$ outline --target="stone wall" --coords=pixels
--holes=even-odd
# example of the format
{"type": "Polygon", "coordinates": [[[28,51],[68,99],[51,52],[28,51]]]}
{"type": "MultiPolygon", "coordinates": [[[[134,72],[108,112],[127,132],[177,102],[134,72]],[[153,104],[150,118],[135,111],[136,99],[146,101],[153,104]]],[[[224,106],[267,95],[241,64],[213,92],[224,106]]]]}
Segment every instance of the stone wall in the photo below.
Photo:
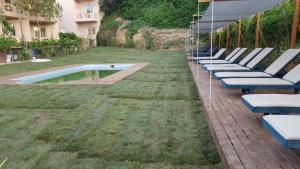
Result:
{"type": "Polygon", "coordinates": [[[187,30],[185,29],[158,29],[150,27],[144,27],[139,30],[133,37],[129,37],[129,34],[127,28],[126,30],[126,25],[131,22],[120,18],[119,17],[116,21],[118,22],[120,26],[117,30],[115,40],[116,38],[116,45],[120,47],[129,47],[128,42],[129,40],[133,41],[135,48],[140,49],[164,50],[184,50],[185,48],[185,42],[188,37],[187,30]]]}

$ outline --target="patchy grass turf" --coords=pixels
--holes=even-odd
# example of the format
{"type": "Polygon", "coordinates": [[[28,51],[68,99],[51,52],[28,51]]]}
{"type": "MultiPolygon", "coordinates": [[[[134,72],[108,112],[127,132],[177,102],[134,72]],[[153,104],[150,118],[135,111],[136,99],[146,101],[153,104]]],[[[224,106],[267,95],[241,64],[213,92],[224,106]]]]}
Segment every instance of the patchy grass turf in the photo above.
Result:
{"type": "Polygon", "coordinates": [[[111,87],[89,86],[0,86],[0,159],[9,158],[4,168],[33,168],[44,169],[48,168],[67,169],[73,168],[133,169],[181,168],[185,169],[204,168],[221,168],[218,155],[208,129],[189,70],[185,62],[183,52],[160,52],[138,51],[129,49],[99,48],[87,51],[80,54],[57,59],[50,63],[42,63],[38,64],[28,63],[15,65],[1,66],[0,74],[4,75],[76,63],[116,63],[151,62],[149,66],[111,87]]]}

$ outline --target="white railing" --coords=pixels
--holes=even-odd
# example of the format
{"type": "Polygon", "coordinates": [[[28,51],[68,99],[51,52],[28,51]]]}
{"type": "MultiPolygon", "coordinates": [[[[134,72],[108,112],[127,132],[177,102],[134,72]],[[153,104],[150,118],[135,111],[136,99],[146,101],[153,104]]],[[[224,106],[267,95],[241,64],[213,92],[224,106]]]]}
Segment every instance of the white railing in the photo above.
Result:
{"type": "Polygon", "coordinates": [[[84,21],[97,21],[98,19],[98,18],[96,13],[77,13],[76,16],[76,20],[79,21],[83,22],[84,21]]]}

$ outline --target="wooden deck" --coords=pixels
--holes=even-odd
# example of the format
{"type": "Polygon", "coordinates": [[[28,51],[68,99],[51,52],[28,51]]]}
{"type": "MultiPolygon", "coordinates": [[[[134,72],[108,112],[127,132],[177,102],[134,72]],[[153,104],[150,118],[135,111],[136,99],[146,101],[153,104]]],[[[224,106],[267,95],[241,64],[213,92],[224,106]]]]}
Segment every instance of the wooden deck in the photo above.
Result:
{"type": "Polygon", "coordinates": [[[211,107],[210,104],[210,97],[209,86],[210,82],[209,77],[209,73],[203,69],[201,65],[198,66],[198,76],[197,73],[197,65],[190,63],[190,67],[193,74],[193,77],[198,88],[199,96],[205,110],[207,119],[218,150],[221,158],[223,168],[251,168],[265,169],[300,168],[300,150],[288,150],[283,147],[263,128],[262,121],[262,115],[258,115],[250,112],[241,102],[241,96],[242,94],[240,90],[232,90],[224,89],[219,81],[214,79],[212,81],[212,92],[211,107]]]}

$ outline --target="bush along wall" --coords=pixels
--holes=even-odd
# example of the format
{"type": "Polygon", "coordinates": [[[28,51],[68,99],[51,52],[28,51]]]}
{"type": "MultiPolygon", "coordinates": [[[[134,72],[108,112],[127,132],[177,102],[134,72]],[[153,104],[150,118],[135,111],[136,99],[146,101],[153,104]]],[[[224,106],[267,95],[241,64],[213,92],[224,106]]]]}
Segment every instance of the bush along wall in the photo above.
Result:
{"type": "MultiPolygon", "coordinates": [[[[152,44],[155,40],[151,35],[143,31],[148,28],[153,28],[157,30],[162,29],[176,29],[180,28],[184,29],[188,28],[191,20],[191,15],[197,12],[197,1],[183,0],[146,0],[101,0],[100,3],[101,9],[106,15],[102,22],[100,30],[97,37],[98,46],[111,46],[126,47],[130,48],[140,46],[134,40],[134,36],[138,34],[142,31],[141,35],[145,41],[142,46],[146,46],[145,49],[152,49],[157,48],[157,44],[152,44]],[[126,23],[115,21],[119,19],[126,21],[126,23]],[[126,38],[119,38],[121,34],[122,37],[126,36],[126,38]]],[[[175,42],[169,42],[161,48],[165,49],[171,48],[175,45],[182,44],[180,40],[172,40],[175,42]]],[[[208,5],[208,3],[201,3],[201,10],[204,11],[208,5]]]]}
{"type": "Polygon", "coordinates": [[[1,37],[0,40],[0,52],[4,54],[5,56],[12,53],[18,55],[18,60],[27,60],[33,57],[47,58],[54,57],[59,57],[64,56],[75,53],[83,49],[83,40],[75,35],[74,33],[60,33],[59,36],[60,38],[57,40],[53,39],[41,40],[34,40],[30,42],[24,42],[18,43],[17,40],[11,37],[1,37]],[[13,49],[19,49],[14,51],[13,49]]]}
{"type": "MultiPolygon", "coordinates": [[[[171,0],[101,0],[100,2],[101,10],[105,12],[108,17],[112,14],[118,13],[119,16],[127,20],[134,21],[141,21],[147,23],[149,26],[157,28],[188,28],[191,20],[191,15],[197,12],[197,1],[185,0],[175,0],[177,1],[171,0]]],[[[208,5],[208,3],[201,3],[201,11],[204,11],[208,5]]]]}

